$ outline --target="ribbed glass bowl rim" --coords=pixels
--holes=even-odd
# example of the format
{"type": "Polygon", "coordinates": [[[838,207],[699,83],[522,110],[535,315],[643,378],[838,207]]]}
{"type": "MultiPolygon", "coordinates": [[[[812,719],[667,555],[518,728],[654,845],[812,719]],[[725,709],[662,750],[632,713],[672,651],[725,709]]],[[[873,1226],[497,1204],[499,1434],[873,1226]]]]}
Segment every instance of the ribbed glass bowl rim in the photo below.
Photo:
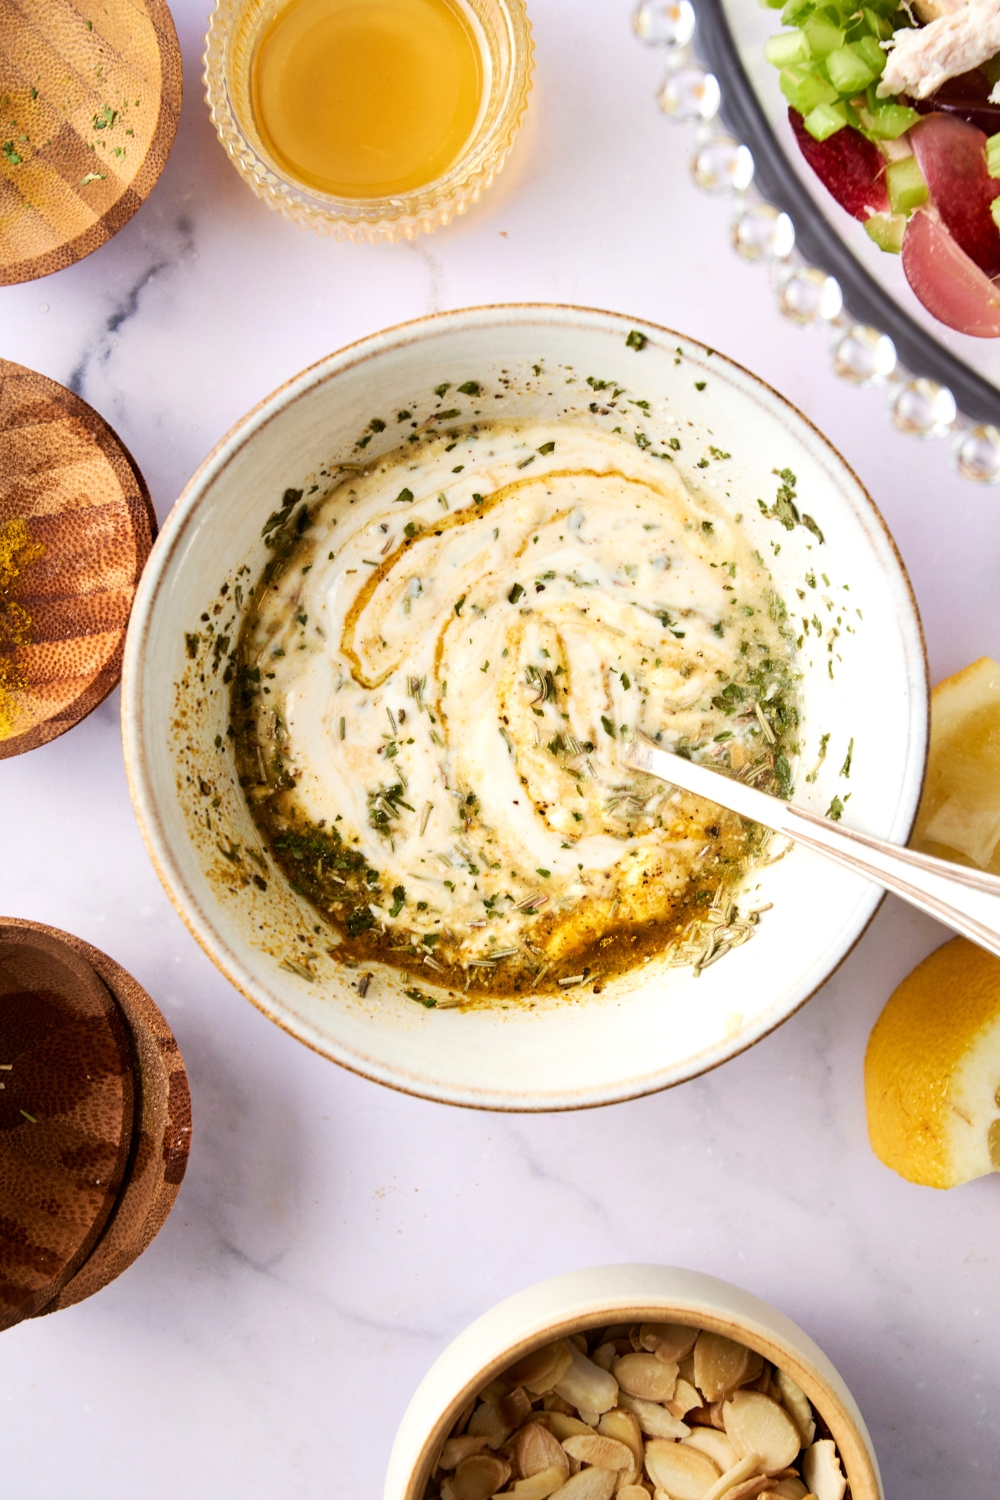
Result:
{"type": "MultiPolygon", "coordinates": [[[[245,181],[260,198],[287,219],[322,234],[358,243],[409,239],[448,223],[479,199],[503,166],[525,112],[532,84],[534,51],[530,21],[523,0],[491,0],[505,15],[510,45],[510,68],[503,85],[505,94],[492,127],[464,153],[447,173],[421,188],[391,198],[371,199],[345,199],[310,191],[283,174],[249,139],[233,109],[226,73],[226,62],[231,31],[248,0],[216,0],[206,35],[203,78],[210,115],[222,145],[245,181]]],[[[471,10],[478,12],[478,0],[466,0],[471,10]]]]}

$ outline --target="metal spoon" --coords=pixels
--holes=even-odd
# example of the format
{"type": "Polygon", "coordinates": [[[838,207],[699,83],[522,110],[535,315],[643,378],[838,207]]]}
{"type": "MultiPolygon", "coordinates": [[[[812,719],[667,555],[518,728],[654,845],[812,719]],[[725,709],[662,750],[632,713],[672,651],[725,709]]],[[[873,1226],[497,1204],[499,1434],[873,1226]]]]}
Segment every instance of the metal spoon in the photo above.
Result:
{"type": "Polygon", "coordinates": [[[1000,957],[1000,878],[880,840],[828,820],[659,747],[645,736],[637,734],[625,750],[623,762],[782,834],[888,889],[994,954],[1000,957]]]}

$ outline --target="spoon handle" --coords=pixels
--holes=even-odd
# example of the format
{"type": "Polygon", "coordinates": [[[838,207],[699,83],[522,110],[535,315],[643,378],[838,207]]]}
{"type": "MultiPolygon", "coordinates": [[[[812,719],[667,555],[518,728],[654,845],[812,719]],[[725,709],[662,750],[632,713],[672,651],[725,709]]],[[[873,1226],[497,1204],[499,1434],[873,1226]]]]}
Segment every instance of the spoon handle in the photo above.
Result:
{"type": "Polygon", "coordinates": [[[992,953],[1000,957],[1000,877],[897,846],[833,822],[668,751],[637,735],[624,752],[625,763],[776,831],[887,888],[992,953]]]}

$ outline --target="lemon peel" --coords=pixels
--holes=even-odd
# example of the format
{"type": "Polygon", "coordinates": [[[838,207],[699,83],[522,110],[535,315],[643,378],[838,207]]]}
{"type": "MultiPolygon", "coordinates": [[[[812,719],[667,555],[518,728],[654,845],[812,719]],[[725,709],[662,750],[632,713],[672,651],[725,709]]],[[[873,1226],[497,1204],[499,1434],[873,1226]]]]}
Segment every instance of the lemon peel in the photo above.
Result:
{"type": "Polygon", "coordinates": [[[935,686],[931,700],[931,722],[927,774],[911,845],[914,849],[1000,874],[1000,664],[985,656],[935,686]]]}
{"type": "Polygon", "coordinates": [[[865,1060],[865,1088],[870,1144],[881,1161],[911,1182],[944,1189],[1000,1169],[1000,960],[959,937],[933,951],[894,991],[871,1033],[865,1060]]]}

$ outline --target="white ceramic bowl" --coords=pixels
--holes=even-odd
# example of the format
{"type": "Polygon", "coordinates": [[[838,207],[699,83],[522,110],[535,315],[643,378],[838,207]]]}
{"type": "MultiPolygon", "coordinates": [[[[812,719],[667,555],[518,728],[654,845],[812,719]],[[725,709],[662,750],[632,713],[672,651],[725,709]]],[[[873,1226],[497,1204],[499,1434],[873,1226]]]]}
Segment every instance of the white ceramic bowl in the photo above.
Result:
{"type": "Polygon", "coordinates": [[[566,1273],[528,1288],[498,1304],[465,1329],[441,1354],[417,1389],[403,1417],[390,1455],[383,1500],[420,1500],[442,1442],[468,1401],[502,1370],[533,1349],[568,1333],[620,1322],[676,1322],[709,1329],[749,1346],[783,1370],[799,1385],[828,1426],[840,1454],[852,1500],[884,1500],[874,1448],[860,1412],[841,1376],[811,1338],[782,1313],[744,1290],[711,1276],[678,1268],[641,1264],[605,1266],[566,1273]]]}
{"type": "Polygon", "coordinates": [[[570,402],[583,421],[654,429],[667,404],[684,437],[676,466],[743,517],[804,640],[800,656],[805,723],[795,799],[823,813],[836,795],[845,800],[845,823],[884,838],[905,842],[919,799],[926,747],[927,681],[921,630],[911,590],[887,528],[858,480],[812,425],[775,392],[739,366],[675,333],[609,313],[568,307],[516,305],[445,313],[385,331],[333,355],[286,384],[239,423],[202,465],[168,517],[144,574],[130,620],[123,676],[123,732],[131,795],[153,862],[177,909],[214,962],[253,1003],[300,1040],[364,1076],[426,1097],[477,1107],[529,1110],[585,1107],[625,1099],[674,1084],[727,1060],[780,1024],[820,986],[856,942],[880,901],[880,889],[798,848],[752,879],[754,903],[772,902],[753,939],[696,978],[656,961],[607,985],[600,997],[580,992],[529,1008],[427,1011],[406,997],[402,975],[382,969],[362,999],[334,960],[321,956],[313,983],[283,965],[302,953],[299,934],[315,931],[316,915],[273,870],[262,892],[242,851],[257,841],[225,747],[229,695],[219,672],[183,689],[187,633],[205,632],[204,614],[232,635],[236,576],[256,578],[267,556],[260,530],[287,487],[306,488],[331,459],[355,454],[357,437],[379,411],[391,420],[365,451],[366,459],[393,446],[394,414],[441,382],[480,381],[497,415],[552,415],[570,402]],[[783,468],[796,474],[799,503],[822,528],[824,543],[802,525],[789,532],[757,505],[771,505],[783,468]],[[608,417],[590,414],[589,374],[614,382],[652,405],[648,415],[622,401],[608,417]],[[556,376],[549,395],[519,393],[519,373],[541,360],[556,376]],[[709,444],[733,456],[724,464],[696,467],[709,444]],[[634,328],[647,340],[640,350],[626,342],[634,328]]]}

